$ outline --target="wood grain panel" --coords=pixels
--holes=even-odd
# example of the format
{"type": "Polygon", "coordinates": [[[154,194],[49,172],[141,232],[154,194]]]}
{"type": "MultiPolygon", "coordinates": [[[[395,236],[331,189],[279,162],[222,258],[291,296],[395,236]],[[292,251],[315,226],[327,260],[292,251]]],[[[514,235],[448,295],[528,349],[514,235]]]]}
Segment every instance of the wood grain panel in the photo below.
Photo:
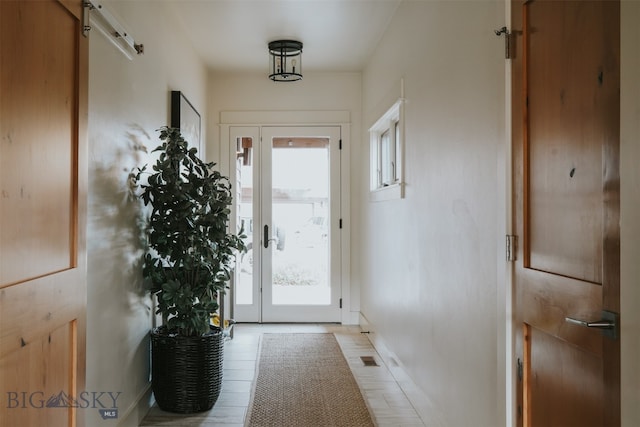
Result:
{"type": "Polygon", "coordinates": [[[530,403],[529,421],[525,425],[536,426],[589,427],[603,427],[604,399],[601,383],[603,373],[600,355],[595,355],[535,328],[530,328],[531,353],[526,363],[530,368],[527,399],[530,403]]]}
{"type": "MultiPolygon", "coordinates": [[[[67,407],[47,407],[53,403],[51,399],[62,395],[75,396],[71,381],[72,377],[72,369],[76,364],[71,344],[75,341],[73,324],[65,324],[10,353],[0,358],[0,384],[13,384],[3,392],[3,411],[0,411],[0,426],[36,426],[67,427],[75,424],[71,421],[76,417],[77,408],[67,407]]],[[[63,401],[61,405],[69,404],[63,401]]]]}
{"type": "Polygon", "coordinates": [[[596,354],[602,354],[602,338],[598,331],[591,330],[570,324],[565,321],[566,317],[595,320],[600,318],[602,307],[602,286],[548,274],[530,269],[527,275],[522,277],[518,293],[520,308],[519,313],[526,322],[547,333],[580,346],[586,350],[596,354]]]}
{"type": "Polygon", "coordinates": [[[86,298],[84,292],[78,292],[76,283],[77,277],[75,269],[0,290],[0,347],[0,358],[19,349],[24,345],[36,341],[51,330],[56,329],[77,319],[79,307],[84,305],[86,298]]]}
{"type": "Polygon", "coordinates": [[[589,23],[597,21],[603,13],[603,2],[559,2],[538,1],[527,4],[528,31],[526,68],[528,117],[527,129],[529,142],[526,160],[535,173],[529,176],[528,196],[530,205],[527,218],[529,233],[530,267],[595,283],[602,283],[603,221],[603,180],[606,165],[603,160],[603,142],[611,137],[608,122],[611,94],[617,88],[607,34],[590,30],[589,23]],[[605,120],[593,120],[594,116],[605,120]]]}
{"type": "Polygon", "coordinates": [[[70,268],[75,265],[74,245],[76,240],[74,203],[76,182],[73,175],[76,153],[73,142],[76,129],[77,103],[76,80],[68,77],[76,75],[76,52],[65,48],[76,44],[76,25],[65,9],[48,1],[41,6],[34,6],[33,2],[3,2],[2,25],[2,40],[10,40],[15,33],[22,36],[10,43],[2,43],[1,56],[12,60],[2,60],[1,134],[0,182],[2,202],[0,209],[3,227],[0,236],[0,287],[10,285],[70,268]],[[54,32],[33,31],[34,28],[45,28],[52,20],[60,23],[54,32]],[[10,19],[17,14],[21,19],[10,19]]]}

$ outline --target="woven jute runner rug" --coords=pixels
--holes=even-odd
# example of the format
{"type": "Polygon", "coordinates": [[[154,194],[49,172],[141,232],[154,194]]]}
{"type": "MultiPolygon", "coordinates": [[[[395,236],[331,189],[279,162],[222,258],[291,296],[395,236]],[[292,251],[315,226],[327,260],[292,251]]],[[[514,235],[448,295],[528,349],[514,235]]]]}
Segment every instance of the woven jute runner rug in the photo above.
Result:
{"type": "Polygon", "coordinates": [[[289,334],[264,334],[262,338],[257,377],[247,420],[246,427],[264,427],[269,426],[286,427],[290,426],[305,427],[355,426],[360,427],[374,426],[365,402],[334,335],[329,333],[291,333],[289,334]]]}

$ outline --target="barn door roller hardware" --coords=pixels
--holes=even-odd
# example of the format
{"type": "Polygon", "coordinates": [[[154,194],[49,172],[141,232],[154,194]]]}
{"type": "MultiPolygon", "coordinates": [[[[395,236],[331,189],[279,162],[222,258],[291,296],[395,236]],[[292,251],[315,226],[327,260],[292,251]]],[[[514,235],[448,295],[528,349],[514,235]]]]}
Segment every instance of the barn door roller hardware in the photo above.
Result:
{"type": "Polygon", "coordinates": [[[83,3],[83,35],[87,37],[91,29],[95,28],[101,33],[120,51],[129,59],[133,59],[133,55],[144,54],[144,45],[136,42],[134,38],[114,16],[110,11],[106,9],[103,5],[96,1],[85,0],[83,3]]]}

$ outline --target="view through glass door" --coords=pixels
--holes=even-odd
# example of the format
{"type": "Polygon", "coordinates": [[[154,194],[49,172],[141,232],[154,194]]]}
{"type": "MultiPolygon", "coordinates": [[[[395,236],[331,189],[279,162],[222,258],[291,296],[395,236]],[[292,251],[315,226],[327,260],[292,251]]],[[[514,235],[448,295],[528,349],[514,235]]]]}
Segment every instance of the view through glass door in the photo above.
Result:
{"type": "Polygon", "coordinates": [[[340,292],[339,183],[340,156],[339,149],[340,127],[245,127],[232,128],[231,140],[236,152],[236,196],[238,217],[246,232],[249,250],[240,261],[236,277],[234,293],[234,317],[238,321],[287,322],[336,322],[340,320],[340,292]]]}

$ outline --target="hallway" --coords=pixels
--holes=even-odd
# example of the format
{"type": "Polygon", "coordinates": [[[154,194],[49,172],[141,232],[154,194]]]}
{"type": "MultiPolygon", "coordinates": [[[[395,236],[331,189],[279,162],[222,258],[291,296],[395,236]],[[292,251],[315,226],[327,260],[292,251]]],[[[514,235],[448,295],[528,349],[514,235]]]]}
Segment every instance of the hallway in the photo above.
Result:
{"type": "Polygon", "coordinates": [[[225,343],[224,367],[224,379],[220,396],[213,409],[207,412],[189,415],[172,414],[153,407],[140,426],[147,427],[175,426],[188,427],[242,427],[245,423],[255,371],[261,333],[334,333],[350,366],[376,424],[381,427],[390,426],[425,426],[407,397],[408,390],[402,388],[402,384],[397,382],[371,344],[358,326],[352,326],[308,324],[239,324],[234,327],[234,338],[225,343]],[[379,367],[365,367],[359,356],[374,356],[379,367]]]}

